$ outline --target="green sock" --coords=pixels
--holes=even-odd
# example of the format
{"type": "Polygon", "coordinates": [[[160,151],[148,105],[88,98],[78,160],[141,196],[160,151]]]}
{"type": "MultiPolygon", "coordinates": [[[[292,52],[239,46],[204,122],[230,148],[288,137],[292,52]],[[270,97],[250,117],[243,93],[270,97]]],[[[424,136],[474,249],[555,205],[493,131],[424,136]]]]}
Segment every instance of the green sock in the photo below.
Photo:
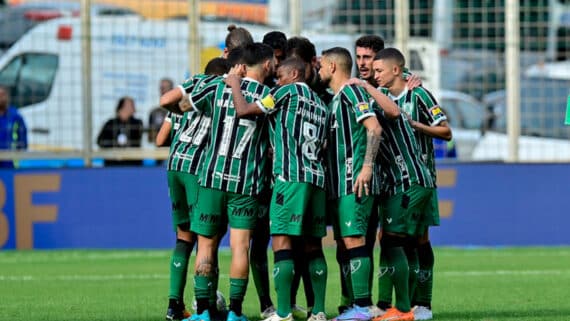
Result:
{"type": "Polygon", "coordinates": [[[277,292],[277,314],[281,317],[286,317],[291,311],[291,287],[294,271],[294,262],[291,250],[280,250],[275,252],[274,257],[274,265],[273,274],[276,292],[277,292]]]}
{"type": "Polygon", "coordinates": [[[410,298],[410,302],[413,302],[414,295],[417,285],[417,281],[418,277],[419,269],[418,255],[416,247],[410,247],[406,246],[404,249],[408,262],[409,271],[408,290],[410,298]]]}
{"type": "Polygon", "coordinates": [[[215,262],[215,266],[213,269],[212,276],[211,274],[210,279],[211,285],[209,291],[209,303],[211,308],[217,307],[217,294],[219,279],[219,269],[217,265],[217,262],[215,262]]]}
{"type": "Polygon", "coordinates": [[[210,277],[199,275],[195,275],[194,278],[195,284],[195,288],[194,293],[197,300],[202,299],[207,299],[209,298],[210,288],[211,286],[210,277]]]}
{"type": "Polygon", "coordinates": [[[328,271],[326,261],[323,254],[322,250],[307,254],[307,256],[311,258],[308,265],[309,271],[311,278],[311,282],[314,295],[314,305],[312,309],[312,313],[316,314],[320,312],[325,312],[325,302],[326,286],[328,271]]]}
{"type": "Polygon", "coordinates": [[[402,312],[407,312],[411,309],[410,305],[409,288],[409,271],[408,262],[403,247],[388,247],[386,250],[386,256],[388,260],[388,269],[393,270],[392,279],[394,287],[396,300],[395,304],[396,308],[402,312]]]}
{"type": "Polygon", "coordinates": [[[242,278],[230,278],[230,299],[243,300],[245,296],[246,290],[247,290],[248,278],[240,279],[242,278]]]}
{"type": "Polygon", "coordinates": [[[388,260],[386,256],[386,250],[382,248],[380,256],[379,274],[378,287],[378,293],[379,297],[378,301],[378,305],[381,309],[386,310],[391,306],[393,290],[393,286],[392,279],[393,269],[389,269],[388,264],[388,260]]]}
{"type": "Polygon", "coordinates": [[[193,247],[193,243],[190,243],[183,240],[177,239],[175,248],[172,254],[170,262],[170,281],[169,298],[171,299],[182,300],[187,278],[188,262],[193,247]]]}
{"type": "Polygon", "coordinates": [[[424,306],[431,307],[432,294],[433,284],[433,277],[434,257],[433,250],[429,241],[428,243],[422,244],[418,246],[419,269],[417,286],[413,300],[415,304],[424,306]]]}
{"type": "Polygon", "coordinates": [[[372,305],[371,299],[369,279],[370,267],[371,263],[365,246],[358,247],[348,250],[348,255],[350,258],[350,270],[353,296],[355,304],[363,307],[372,305]]]}

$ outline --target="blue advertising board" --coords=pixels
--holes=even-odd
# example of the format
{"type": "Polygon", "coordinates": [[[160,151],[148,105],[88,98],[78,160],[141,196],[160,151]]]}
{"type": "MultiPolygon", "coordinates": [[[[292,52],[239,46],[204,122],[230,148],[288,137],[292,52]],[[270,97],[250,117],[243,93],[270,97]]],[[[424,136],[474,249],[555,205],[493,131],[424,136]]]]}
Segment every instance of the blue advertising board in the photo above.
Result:
{"type": "MultiPolygon", "coordinates": [[[[174,244],[175,238],[170,218],[170,208],[165,169],[157,167],[139,167],[141,168],[51,169],[0,170],[0,249],[111,248],[169,248],[174,244]]],[[[564,230],[570,225],[570,216],[568,211],[570,164],[459,164],[439,167],[439,193],[442,221],[440,227],[433,228],[431,234],[432,242],[437,245],[466,246],[550,245],[570,245],[570,234],[564,230]]]]}

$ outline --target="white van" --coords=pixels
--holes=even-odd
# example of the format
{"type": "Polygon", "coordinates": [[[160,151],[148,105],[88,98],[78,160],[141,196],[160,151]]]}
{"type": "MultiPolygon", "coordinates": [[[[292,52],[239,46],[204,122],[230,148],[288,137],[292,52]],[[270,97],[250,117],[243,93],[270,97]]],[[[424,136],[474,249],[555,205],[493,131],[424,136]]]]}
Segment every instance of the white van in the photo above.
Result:
{"type": "MultiPolygon", "coordinates": [[[[35,150],[80,150],[82,146],[82,106],[81,75],[82,69],[81,44],[82,32],[79,18],[61,18],[42,23],[28,32],[0,58],[0,84],[11,89],[12,103],[18,107],[28,126],[30,149],[35,150]]],[[[114,117],[116,104],[120,97],[128,95],[134,98],[138,117],[146,124],[149,112],[159,102],[159,80],[168,77],[179,83],[189,75],[187,47],[188,24],[183,21],[152,21],[134,17],[124,18],[93,18],[92,23],[92,107],[93,145],[98,132],[107,119],[114,117]]],[[[227,32],[227,23],[202,22],[201,27],[202,54],[219,55],[227,32]]],[[[258,40],[271,28],[245,25],[258,40]]],[[[207,62],[209,58],[201,60],[207,62]]]]}
{"type": "MultiPolygon", "coordinates": [[[[56,19],[40,24],[28,32],[0,58],[0,84],[11,89],[12,103],[18,107],[28,125],[30,150],[69,151],[80,151],[83,145],[82,86],[82,67],[81,40],[83,36],[79,18],[71,17],[56,19]]],[[[159,80],[168,77],[179,83],[189,76],[187,51],[188,25],[185,20],[146,20],[136,17],[92,17],[92,52],[92,120],[93,136],[91,140],[94,147],[97,134],[107,119],[114,117],[116,105],[120,97],[128,95],[134,98],[136,106],[136,116],[146,125],[149,111],[159,103],[159,80]]],[[[202,52],[202,64],[221,53],[227,32],[227,22],[202,21],[200,25],[202,52]]],[[[352,51],[357,35],[312,33],[308,32],[303,34],[315,43],[318,55],[322,50],[335,46],[344,47],[352,51]]],[[[270,27],[257,25],[237,24],[248,29],[256,41],[260,41],[265,33],[274,30],[270,27]]],[[[418,65],[423,68],[436,66],[433,61],[428,62],[412,58],[412,67],[418,65]]],[[[410,47],[411,54],[420,57],[424,53],[413,54],[419,45],[423,51],[425,47],[421,42],[411,42],[410,47]]],[[[412,72],[427,76],[436,73],[426,72],[412,68],[412,72]]]]}

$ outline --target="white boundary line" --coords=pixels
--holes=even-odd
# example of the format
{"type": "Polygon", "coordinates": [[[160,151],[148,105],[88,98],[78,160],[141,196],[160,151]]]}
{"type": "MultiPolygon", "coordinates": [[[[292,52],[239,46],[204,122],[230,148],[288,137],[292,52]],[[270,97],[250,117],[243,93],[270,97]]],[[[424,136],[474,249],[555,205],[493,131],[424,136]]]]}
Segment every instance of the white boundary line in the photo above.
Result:
{"type": "MultiPolygon", "coordinates": [[[[106,275],[55,275],[51,276],[15,275],[0,275],[0,282],[19,281],[107,281],[150,280],[165,280],[169,278],[169,274],[110,274],[106,275]]],[[[561,270],[506,270],[484,271],[442,271],[434,273],[439,277],[476,277],[499,276],[533,276],[556,275],[570,275],[570,269],[561,270]]],[[[228,274],[220,274],[220,278],[229,278],[228,274]]]]}

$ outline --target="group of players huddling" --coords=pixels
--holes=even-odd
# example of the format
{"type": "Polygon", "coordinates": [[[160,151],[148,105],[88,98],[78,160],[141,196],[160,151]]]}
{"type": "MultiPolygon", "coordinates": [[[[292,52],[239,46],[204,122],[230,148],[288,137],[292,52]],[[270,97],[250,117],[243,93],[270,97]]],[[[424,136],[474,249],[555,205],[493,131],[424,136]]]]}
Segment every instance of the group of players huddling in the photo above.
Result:
{"type": "Polygon", "coordinates": [[[333,226],[342,290],[337,321],[426,320],[432,318],[431,303],[434,258],[427,228],[439,224],[432,138],[451,139],[451,133],[444,114],[429,91],[422,87],[417,77],[406,72],[404,55],[394,48],[385,48],[382,38],[370,35],[359,38],[354,45],[359,78],[352,78],[353,61],[347,48],[335,47],[323,51],[319,60],[311,40],[300,37],[289,38],[277,31],[266,34],[262,42],[254,42],[248,30],[230,25],[223,57],[209,62],[204,73],[195,75],[161,97],[160,104],[170,112],[157,138],[158,146],[172,136],[168,164],[168,181],[177,240],[170,264],[170,293],[166,319],[247,321],[242,308],[251,268],[260,304],[261,317],[267,321],[291,321],[298,310],[294,300],[302,276],[308,308],[305,317],[309,321],[326,321],[325,300],[328,272],[321,244],[328,224],[333,226]],[[217,250],[228,226],[231,251],[229,306],[227,315],[222,315],[216,304],[219,269],[217,250]],[[197,248],[194,271],[195,314],[190,315],[185,308],[183,295],[190,255],[196,242],[197,248]],[[380,241],[379,296],[376,304],[372,303],[373,254],[376,238],[380,241]],[[274,254],[273,280],[278,304],[271,301],[267,266],[267,248],[270,236],[274,254]]]}

